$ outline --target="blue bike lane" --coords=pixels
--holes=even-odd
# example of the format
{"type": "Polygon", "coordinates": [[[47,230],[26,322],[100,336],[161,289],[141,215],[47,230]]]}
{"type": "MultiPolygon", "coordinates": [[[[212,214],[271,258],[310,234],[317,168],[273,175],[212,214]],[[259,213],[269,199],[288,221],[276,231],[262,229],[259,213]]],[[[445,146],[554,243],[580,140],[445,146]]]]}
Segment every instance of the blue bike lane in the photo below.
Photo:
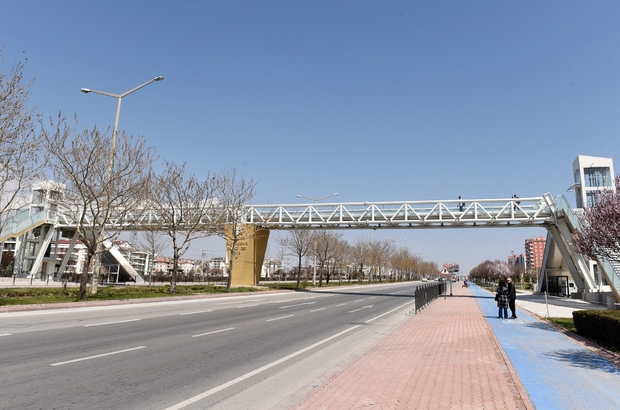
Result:
{"type": "Polygon", "coordinates": [[[547,324],[534,317],[517,307],[517,319],[499,319],[494,294],[472,283],[471,290],[528,394],[533,405],[538,410],[551,409],[599,409],[604,410],[620,408],[620,370],[612,363],[588,349],[569,337],[555,330],[547,324]]]}

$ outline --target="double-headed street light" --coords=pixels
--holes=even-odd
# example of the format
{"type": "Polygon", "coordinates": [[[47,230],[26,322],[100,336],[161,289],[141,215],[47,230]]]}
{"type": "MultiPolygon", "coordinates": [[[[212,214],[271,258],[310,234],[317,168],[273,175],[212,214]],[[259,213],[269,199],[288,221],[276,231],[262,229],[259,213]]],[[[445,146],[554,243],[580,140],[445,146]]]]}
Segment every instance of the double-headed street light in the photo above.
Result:
{"type": "MultiPolygon", "coordinates": [[[[116,98],[118,99],[116,116],[113,130],[111,146],[109,157],[107,178],[106,179],[106,192],[109,188],[108,185],[110,184],[114,162],[116,139],[118,131],[118,127],[122,98],[156,81],[161,81],[165,78],[162,76],[158,76],[140,85],[121,94],[117,94],[85,88],[81,88],[81,92],[86,93],[94,93],[116,98]]],[[[103,224],[99,234],[101,240],[98,245],[101,251],[103,247],[104,229],[103,224]]],[[[106,201],[105,206],[109,208],[108,197],[109,195],[106,194],[106,201]]],[[[96,292],[96,286],[93,286],[91,292],[96,292]]],[[[99,253],[99,258],[101,258],[101,253],[99,253]]],[[[97,277],[100,272],[96,272],[97,277]]],[[[94,278],[92,282],[96,283],[94,278]]],[[[100,268],[100,260],[99,262],[99,270],[100,268]]]]}
{"type": "Polygon", "coordinates": [[[324,197],[318,198],[312,198],[301,195],[297,195],[298,198],[302,198],[310,200],[316,203],[317,203],[322,200],[332,197],[334,197],[338,195],[338,193],[334,193],[332,194],[324,197]]]}
{"type": "Polygon", "coordinates": [[[165,78],[162,76],[158,76],[132,89],[121,94],[117,94],[85,88],[81,88],[81,92],[86,93],[90,93],[90,92],[116,98],[118,99],[116,116],[113,130],[112,139],[112,145],[109,159],[108,172],[108,178],[112,170],[113,162],[115,151],[116,140],[118,129],[118,125],[119,121],[122,98],[148,85],[153,82],[157,81],[161,81],[165,78]]]}

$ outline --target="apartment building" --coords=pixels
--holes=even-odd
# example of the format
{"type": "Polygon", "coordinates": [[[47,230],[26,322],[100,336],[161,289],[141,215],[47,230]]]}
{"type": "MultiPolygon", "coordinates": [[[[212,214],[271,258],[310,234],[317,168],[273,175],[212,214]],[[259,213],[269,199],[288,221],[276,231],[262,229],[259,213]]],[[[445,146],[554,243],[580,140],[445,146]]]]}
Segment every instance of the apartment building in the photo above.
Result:
{"type": "Polygon", "coordinates": [[[545,250],[546,242],[546,238],[542,237],[536,237],[536,238],[525,239],[525,265],[527,270],[531,270],[537,272],[541,272],[545,250]]]}

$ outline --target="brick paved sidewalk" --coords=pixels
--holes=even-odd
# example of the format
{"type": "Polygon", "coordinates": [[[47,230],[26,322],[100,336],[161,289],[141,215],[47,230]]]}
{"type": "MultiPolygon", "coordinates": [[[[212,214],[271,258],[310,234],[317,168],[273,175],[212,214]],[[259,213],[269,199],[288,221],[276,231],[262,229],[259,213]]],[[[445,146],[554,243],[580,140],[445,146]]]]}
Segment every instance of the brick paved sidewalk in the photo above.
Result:
{"type": "Polygon", "coordinates": [[[340,409],[527,409],[533,408],[518,377],[507,358],[487,320],[468,288],[461,288],[459,282],[453,288],[453,297],[435,299],[428,307],[406,321],[382,341],[359,358],[344,370],[327,381],[293,407],[297,410],[340,409]]]}

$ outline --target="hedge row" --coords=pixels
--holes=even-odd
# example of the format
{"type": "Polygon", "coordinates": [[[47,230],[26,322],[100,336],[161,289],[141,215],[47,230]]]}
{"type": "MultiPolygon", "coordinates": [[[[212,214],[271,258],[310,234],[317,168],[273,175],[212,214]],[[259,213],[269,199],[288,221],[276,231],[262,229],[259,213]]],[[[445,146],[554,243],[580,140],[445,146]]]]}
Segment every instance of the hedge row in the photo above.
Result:
{"type": "Polygon", "coordinates": [[[600,344],[616,349],[620,349],[620,310],[579,310],[573,312],[573,321],[578,334],[593,340],[600,344]]]}

